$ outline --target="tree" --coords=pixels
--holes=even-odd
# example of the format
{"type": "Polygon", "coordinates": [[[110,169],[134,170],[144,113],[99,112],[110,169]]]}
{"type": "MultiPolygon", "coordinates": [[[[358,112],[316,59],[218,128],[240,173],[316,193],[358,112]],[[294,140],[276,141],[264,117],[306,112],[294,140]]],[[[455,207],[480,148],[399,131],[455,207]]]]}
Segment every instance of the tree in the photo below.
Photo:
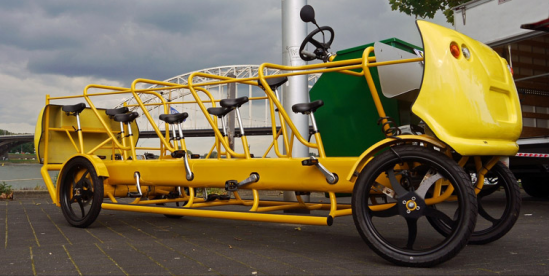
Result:
{"type": "MultiPolygon", "coordinates": [[[[34,143],[32,142],[28,142],[10,149],[9,152],[10,153],[20,152],[21,150],[21,153],[26,152],[28,152],[32,154],[34,153],[34,143]]],[[[11,132],[3,129],[0,129],[0,136],[3,135],[8,135],[15,134],[11,132]]]]}
{"type": "Polygon", "coordinates": [[[34,143],[32,142],[28,142],[15,147],[9,150],[9,153],[14,153],[18,152],[23,153],[27,152],[31,154],[35,153],[34,152],[34,143]]]}
{"type": "Polygon", "coordinates": [[[12,134],[12,133],[6,130],[2,129],[0,129],[0,135],[7,135],[12,134]]]}
{"type": "Polygon", "coordinates": [[[398,10],[408,15],[415,15],[416,17],[427,18],[425,17],[432,18],[438,10],[442,10],[447,19],[447,22],[454,24],[454,16],[452,8],[467,2],[471,0],[389,0],[392,10],[398,10]]]}

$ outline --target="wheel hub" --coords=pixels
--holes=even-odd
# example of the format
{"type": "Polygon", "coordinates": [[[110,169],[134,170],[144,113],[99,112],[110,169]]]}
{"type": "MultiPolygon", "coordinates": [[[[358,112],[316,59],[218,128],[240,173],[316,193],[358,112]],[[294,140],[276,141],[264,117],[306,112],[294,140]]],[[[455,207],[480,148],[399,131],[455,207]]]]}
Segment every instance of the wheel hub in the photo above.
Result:
{"type": "Polygon", "coordinates": [[[414,192],[411,192],[399,198],[399,214],[404,217],[409,218],[418,218],[422,216],[425,209],[425,201],[418,195],[414,192]]]}
{"type": "Polygon", "coordinates": [[[87,205],[89,202],[93,197],[93,192],[91,189],[91,182],[87,179],[83,179],[75,183],[73,190],[73,198],[76,202],[77,201],[81,200],[84,205],[87,205]]]}
{"type": "Polygon", "coordinates": [[[406,207],[408,211],[412,211],[416,210],[417,206],[418,207],[416,202],[413,199],[406,202],[406,207]]]}

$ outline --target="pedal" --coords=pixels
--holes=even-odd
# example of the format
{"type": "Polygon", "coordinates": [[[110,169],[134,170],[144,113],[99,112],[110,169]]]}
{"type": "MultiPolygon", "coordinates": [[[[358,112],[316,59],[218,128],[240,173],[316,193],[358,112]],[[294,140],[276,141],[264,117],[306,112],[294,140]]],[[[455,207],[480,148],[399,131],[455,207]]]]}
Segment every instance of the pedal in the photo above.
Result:
{"type": "Polygon", "coordinates": [[[137,192],[129,192],[128,191],[127,196],[133,198],[142,197],[142,193],[140,185],[140,173],[136,171],[135,173],[134,171],[134,177],[136,181],[136,184],[137,192]]]}
{"type": "Polygon", "coordinates": [[[217,199],[222,200],[230,200],[231,196],[230,198],[230,195],[219,195],[219,198],[217,199]]]}
{"type": "Polygon", "coordinates": [[[185,156],[186,152],[183,150],[177,150],[173,152],[172,151],[171,156],[174,158],[180,158],[185,156]]]}
{"type": "Polygon", "coordinates": [[[217,194],[210,194],[206,197],[208,198],[205,200],[207,202],[214,201],[219,198],[219,195],[217,194]]]}
{"type": "Polygon", "coordinates": [[[302,166],[315,166],[319,164],[319,161],[316,159],[307,159],[302,161],[302,166]]]}
{"type": "Polygon", "coordinates": [[[233,191],[231,192],[237,191],[239,187],[247,185],[253,183],[258,182],[260,178],[258,173],[254,172],[252,173],[251,173],[249,177],[239,183],[237,180],[232,180],[226,181],[225,185],[225,189],[228,191],[233,191]]]}
{"type": "Polygon", "coordinates": [[[225,186],[225,190],[233,192],[238,190],[238,181],[234,180],[228,180],[230,181],[226,181],[225,186]]]}
{"type": "Polygon", "coordinates": [[[325,177],[327,182],[330,184],[335,184],[337,183],[339,179],[337,175],[337,174],[331,172],[324,167],[319,161],[319,160],[314,157],[310,157],[309,159],[306,159],[302,161],[302,165],[305,166],[316,166],[321,172],[325,177]]]}
{"type": "Polygon", "coordinates": [[[174,191],[170,191],[168,195],[167,196],[168,199],[172,199],[179,198],[180,195],[179,192],[174,191]]]}
{"type": "Polygon", "coordinates": [[[138,192],[128,192],[127,195],[128,197],[133,198],[140,198],[142,195],[138,192]]]}
{"type": "Polygon", "coordinates": [[[174,158],[183,158],[186,172],[186,178],[188,181],[192,181],[194,179],[194,175],[191,170],[188,162],[188,158],[185,150],[177,150],[173,152],[172,151],[171,156],[174,158]]]}

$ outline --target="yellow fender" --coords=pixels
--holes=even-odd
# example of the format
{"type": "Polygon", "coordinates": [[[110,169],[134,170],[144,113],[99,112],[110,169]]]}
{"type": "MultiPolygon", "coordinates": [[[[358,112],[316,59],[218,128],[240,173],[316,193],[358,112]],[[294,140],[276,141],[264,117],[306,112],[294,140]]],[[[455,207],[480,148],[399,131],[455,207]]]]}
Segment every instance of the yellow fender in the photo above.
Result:
{"type": "Polygon", "coordinates": [[[514,156],[518,150],[517,139],[521,136],[522,126],[522,116],[519,98],[514,82],[506,61],[490,48],[483,44],[455,31],[424,21],[417,21],[422,36],[425,52],[425,68],[420,93],[412,107],[412,112],[424,121],[439,139],[463,156],[496,155],[514,156]],[[458,57],[454,57],[450,50],[452,46],[458,50],[458,57]],[[467,58],[463,53],[465,47],[469,54],[467,58]]]}
{"type": "Polygon", "coordinates": [[[430,136],[424,135],[401,135],[396,138],[388,138],[384,139],[373,145],[360,155],[358,159],[354,164],[351,170],[346,179],[350,182],[353,177],[358,177],[358,175],[370,160],[377,153],[381,150],[391,146],[395,144],[404,143],[417,142],[421,142],[444,149],[448,146],[436,138],[430,136]]]}
{"type": "Polygon", "coordinates": [[[106,166],[102,160],[97,156],[95,155],[77,154],[71,157],[65,162],[63,164],[56,182],[56,198],[52,201],[58,206],[60,206],[59,197],[60,199],[60,183],[65,169],[65,165],[70,161],[77,157],[83,157],[87,159],[91,163],[95,170],[99,177],[109,178],[109,173],[106,166]]]}

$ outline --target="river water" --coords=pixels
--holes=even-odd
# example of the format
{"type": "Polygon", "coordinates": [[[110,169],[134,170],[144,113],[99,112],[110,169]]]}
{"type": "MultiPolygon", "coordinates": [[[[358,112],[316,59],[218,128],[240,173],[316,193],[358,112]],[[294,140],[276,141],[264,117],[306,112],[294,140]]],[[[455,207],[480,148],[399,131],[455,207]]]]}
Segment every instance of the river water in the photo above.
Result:
{"type": "MultiPolygon", "coordinates": [[[[44,188],[45,188],[45,184],[40,173],[40,170],[42,166],[41,164],[22,164],[2,163],[0,160],[0,183],[4,182],[12,186],[12,189],[33,189],[38,186],[44,188]]],[[[49,172],[50,175],[55,184],[56,175],[57,176],[59,172],[49,172]]]]}

